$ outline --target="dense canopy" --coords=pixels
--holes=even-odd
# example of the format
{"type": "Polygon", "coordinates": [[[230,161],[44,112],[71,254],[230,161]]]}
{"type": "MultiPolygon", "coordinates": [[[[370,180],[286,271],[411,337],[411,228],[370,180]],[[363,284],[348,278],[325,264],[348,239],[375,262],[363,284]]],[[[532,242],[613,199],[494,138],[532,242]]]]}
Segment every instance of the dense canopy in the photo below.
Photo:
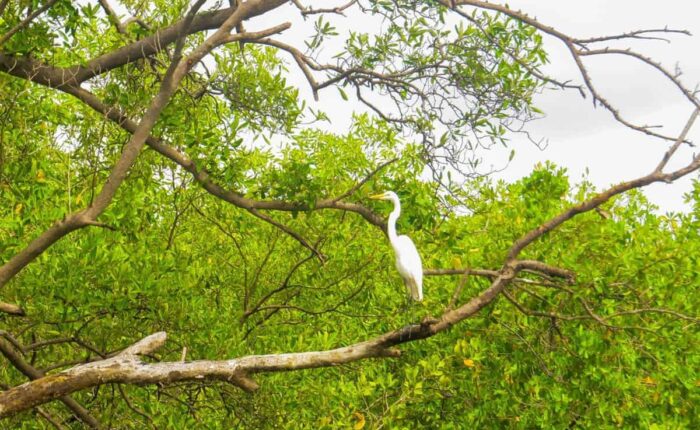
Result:
{"type": "MultiPolygon", "coordinates": [[[[700,155],[679,156],[700,104],[678,75],[624,45],[632,39],[679,36],[677,30],[644,30],[612,36],[575,38],[504,5],[480,1],[356,0],[338,4],[318,1],[0,0],[0,390],[0,427],[7,428],[568,428],[697,428],[700,424],[700,356],[698,326],[700,271],[700,155]],[[481,161],[491,147],[511,146],[509,138],[541,114],[535,103],[538,91],[580,91],[624,126],[658,139],[659,165],[641,166],[650,173],[603,190],[568,176],[566,167],[545,163],[513,184],[493,179],[481,161]],[[688,106],[685,131],[637,125],[600,93],[586,68],[587,56],[627,55],[659,74],[688,106]],[[385,232],[390,206],[367,198],[394,189],[403,202],[398,231],[411,237],[423,258],[423,301],[409,304],[385,232]],[[642,186],[695,177],[686,213],[669,213],[647,201],[642,186]],[[547,74],[543,37],[550,37],[567,48],[581,75],[569,83],[547,74]]],[[[517,151],[538,151],[535,144],[517,151]]]]}

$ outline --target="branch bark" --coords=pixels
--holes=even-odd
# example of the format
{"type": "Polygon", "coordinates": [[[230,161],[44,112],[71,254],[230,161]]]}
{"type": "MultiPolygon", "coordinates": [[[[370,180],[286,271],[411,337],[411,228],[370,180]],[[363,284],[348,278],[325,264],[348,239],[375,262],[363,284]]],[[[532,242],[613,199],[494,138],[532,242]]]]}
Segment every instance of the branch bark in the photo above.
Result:
{"type": "MultiPolygon", "coordinates": [[[[695,97],[695,93],[684,86],[678,79],[659,64],[646,57],[631,50],[625,50],[605,48],[592,50],[587,48],[587,44],[613,40],[634,39],[639,38],[640,31],[611,37],[585,39],[572,37],[551,26],[546,25],[522,12],[511,9],[507,6],[480,0],[439,0],[442,5],[452,9],[465,19],[470,20],[470,15],[456,7],[466,6],[498,12],[522,22],[561,41],[569,51],[586,87],[593,98],[594,103],[598,102],[613,115],[616,121],[631,129],[641,132],[647,135],[666,140],[675,141],[675,137],[655,132],[650,126],[634,124],[624,118],[612,104],[598,92],[583,61],[583,57],[587,55],[613,54],[630,56],[639,60],[659,71],[674,84],[695,107],[700,107],[700,101],[695,97]]],[[[654,32],[689,34],[685,31],[665,29],[667,30],[650,30],[654,32]]]]}
{"type": "Polygon", "coordinates": [[[2,302],[0,302],[0,312],[16,316],[24,316],[25,314],[24,310],[19,306],[14,304],[2,302]]]}
{"type": "MultiPolygon", "coordinates": [[[[0,351],[16,369],[32,380],[38,380],[44,377],[44,373],[35,368],[25,360],[4,339],[0,338],[0,351]]],[[[67,394],[56,397],[83,422],[92,428],[97,429],[102,428],[101,424],[85,408],[67,394]]]]}
{"type": "MultiPolygon", "coordinates": [[[[134,129],[130,140],[123,148],[121,157],[116,163],[102,189],[89,207],[72,214],[57,222],[6,263],[0,269],[0,288],[28,264],[52,245],[71,232],[86,226],[93,225],[109,204],[137,158],[160,114],[189,70],[214,48],[235,38],[256,37],[265,37],[288,28],[290,24],[284,24],[256,34],[229,34],[233,27],[245,17],[271,10],[283,4],[283,0],[259,0],[247,2],[240,6],[228,17],[217,31],[196,48],[186,58],[181,59],[178,53],[184,44],[184,38],[195,16],[189,16],[182,20],[176,30],[177,37],[176,56],[168,70],[159,90],[140,122],[134,129]]],[[[194,7],[198,8],[205,0],[201,0],[194,7]]]]}
{"type": "MultiPolygon", "coordinates": [[[[66,86],[77,86],[88,80],[112,70],[153,55],[161,51],[176,41],[184,20],[181,20],[168,27],[157,30],[154,34],[102,55],[88,61],[83,65],[77,65],[65,67],[54,67],[40,62],[29,57],[0,53],[0,69],[12,75],[59,89],[66,86]]],[[[229,8],[198,14],[191,20],[191,24],[186,27],[186,35],[217,29],[223,26],[230,17],[236,14],[236,24],[259,15],[279,6],[285,2],[262,2],[256,1],[254,6],[248,6],[237,8],[229,8]]]]}
{"type": "Polygon", "coordinates": [[[80,390],[108,383],[153,384],[166,384],[182,381],[219,380],[233,384],[246,391],[255,391],[259,385],[248,376],[255,373],[290,371],[340,365],[369,358],[398,357],[402,353],[394,346],[430,337],[477,313],[495,299],[517,273],[517,268],[511,264],[506,264],[488,289],[459,308],[446,312],[438,319],[432,319],[428,322],[410,325],[387,333],[370,340],[331,350],[267,355],[255,355],[220,361],[204,360],[189,362],[144,363],[138,359],[137,355],[149,354],[164,344],[167,335],[163,332],[154,334],[143,339],[114,357],[74,367],[65,371],[23,384],[0,393],[0,419],[80,390]]]}

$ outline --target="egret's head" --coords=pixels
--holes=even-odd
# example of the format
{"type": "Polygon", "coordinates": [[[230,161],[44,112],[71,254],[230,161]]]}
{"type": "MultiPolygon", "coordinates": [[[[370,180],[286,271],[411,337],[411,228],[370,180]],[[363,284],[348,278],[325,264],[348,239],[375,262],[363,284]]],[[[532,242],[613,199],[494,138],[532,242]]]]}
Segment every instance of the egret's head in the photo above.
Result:
{"type": "Polygon", "coordinates": [[[378,200],[386,200],[397,201],[399,200],[397,194],[392,191],[383,192],[385,193],[370,196],[369,198],[371,199],[378,200]]]}

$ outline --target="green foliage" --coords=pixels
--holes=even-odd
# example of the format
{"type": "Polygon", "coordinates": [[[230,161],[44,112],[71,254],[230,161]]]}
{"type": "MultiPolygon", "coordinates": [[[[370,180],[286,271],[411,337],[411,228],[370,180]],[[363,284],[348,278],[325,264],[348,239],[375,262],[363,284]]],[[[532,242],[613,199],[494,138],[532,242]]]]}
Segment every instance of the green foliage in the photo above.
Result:
{"type": "MultiPolygon", "coordinates": [[[[436,337],[402,346],[402,358],[365,361],[335,368],[255,375],[262,389],[252,396],[222,383],[194,383],[171,386],[123,386],[132,408],[113,385],[74,395],[110,428],[143,428],[149,425],[135,407],[152,417],[157,428],[461,429],[466,428],[699,428],[700,341],[696,323],[658,312],[616,315],[634,309],[665,308],[689,315],[697,314],[700,277],[700,180],[686,198],[694,210],[687,214],[661,214],[637,191],[604,205],[605,216],[595,212],[580,215],[526,249],[523,256],[575,271],[576,283],[557,289],[531,274],[508,292],[531,311],[576,316],[570,321],[523,314],[503,297],[473,318],[436,337]],[[588,311],[608,318],[612,329],[590,318],[588,311]]],[[[0,329],[16,334],[25,345],[57,338],[73,339],[36,349],[29,357],[36,368],[83,362],[97,350],[112,353],[155,331],[166,330],[170,338],[156,359],[177,361],[186,346],[188,360],[230,358],[250,354],[319,350],[347,345],[444,311],[461,277],[426,277],[424,304],[408,304],[384,234],[355,213],[326,210],[264,213],[299,233],[328,257],[323,264],[288,234],[207,193],[185,172],[147,148],[100,220],[114,229],[86,228],[61,239],[2,289],[2,301],[21,303],[27,318],[0,316],[0,329]]],[[[366,200],[367,195],[390,189],[399,193],[404,208],[397,228],[416,242],[426,268],[499,268],[513,240],[596,191],[587,181],[572,185],[565,170],[547,163],[511,185],[479,177],[445,195],[434,182],[425,180],[436,149],[406,137],[405,130],[375,115],[356,114],[348,131],[328,131],[303,122],[324,119],[323,113],[308,110],[286,78],[288,66],[274,51],[247,43],[216,50],[211,74],[197,67],[161,115],[153,134],[183,151],[219,185],[254,200],[279,199],[312,207],[316,201],[343,195],[383,163],[394,159],[344,200],[360,203],[385,216],[390,210],[386,203],[366,200]]],[[[396,72],[442,60],[453,92],[468,97],[460,115],[444,120],[425,108],[405,111],[414,130],[444,134],[436,146],[447,147],[472,131],[502,140],[503,120],[531,113],[531,96],[539,86],[523,64],[536,68],[548,60],[532,28],[499,16],[474,15],[474,25],[447,26],[444,9],[429,1],[370,1],[367,10],[381,17],[395,17],[379,35],[352,32],[337,63],[396,72]]],[[[129,135],[71,97],[0,74],[0,261],[7,261],[54,222],[91,203],[129,135]]],[[[61,0],[58,7],[13,37],[1,50],[67,65],[83,62],[145,34],[133,23],[125,36],[116,32],[95,6],[61,0]]],[[[158,88],[168,58],[164,52],[91,80],[91,92],[135,118],[141,116],[158,88]]],[[[188,1],[122,2],[156,28],[174,22],[187,7],[188,1]]],[[[330,23],[319,19],[307,48],[317,50],[338,33],[330,23]]],[[[0,22],[0,34],[18,23],[28,1],[10,3],[0,22]]],[[[465,279],[460,304],[487,288],[489,280],[474,276],[465,279]]],[[[43,428],[44,423],[30,411],[6,421],[8,428],[43,428]]],[[[2,361],[0,381],[12,386],[27,379],[2,361]]],[[[409,107],[412,95],[405,89],[389,90],[409,107]]],[[[338,89],[350,100],[352,82],[340,80],[338,89]]],[[[44,408],[60,418],[68,414],[54,402],[44,408]]]]}

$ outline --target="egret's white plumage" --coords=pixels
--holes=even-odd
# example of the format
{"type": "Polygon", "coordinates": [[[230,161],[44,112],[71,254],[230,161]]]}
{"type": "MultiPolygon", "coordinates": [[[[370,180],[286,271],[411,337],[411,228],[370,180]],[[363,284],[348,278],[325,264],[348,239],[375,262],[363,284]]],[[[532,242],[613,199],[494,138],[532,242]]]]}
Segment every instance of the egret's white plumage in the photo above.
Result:
{"type": "Polygon", "coordinates": [[[397,236],[396,229],[396,223],[401,211],[400,201],[397,195],[393,191],[389,191],[379,195],[371,196],[372,199],[388,200],[393,202],[394,208],[388,219],[388,236],[396,256],[396,267],[405,284],[409,294],[414,300],[419,301],[423,300],[422,283],[422,278],[423,274],[421,258],[414,243],[408,236],[404,235],[397,236]]]}

